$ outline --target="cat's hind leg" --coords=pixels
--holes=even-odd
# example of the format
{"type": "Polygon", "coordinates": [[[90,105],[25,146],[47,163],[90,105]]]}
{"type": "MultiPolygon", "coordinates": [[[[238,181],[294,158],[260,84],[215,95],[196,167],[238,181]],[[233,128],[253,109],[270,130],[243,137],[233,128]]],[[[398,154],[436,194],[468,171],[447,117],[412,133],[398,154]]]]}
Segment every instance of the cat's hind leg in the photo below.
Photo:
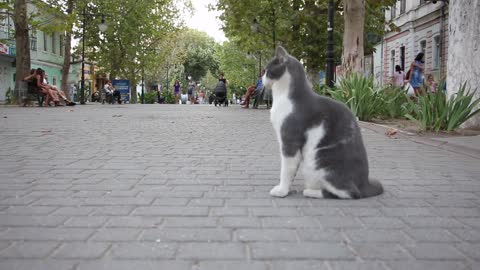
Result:
{"type": "Polygon", "coordinates": [[[270,190],[270,196],[280,197],[284,197],[288,195],[290,187],[297,172],[301,161],[301,156],[300,151],[296,151],[298,152],[293,156],[289,156],[281,155],[281,164],[280,183],[270,190]]]}

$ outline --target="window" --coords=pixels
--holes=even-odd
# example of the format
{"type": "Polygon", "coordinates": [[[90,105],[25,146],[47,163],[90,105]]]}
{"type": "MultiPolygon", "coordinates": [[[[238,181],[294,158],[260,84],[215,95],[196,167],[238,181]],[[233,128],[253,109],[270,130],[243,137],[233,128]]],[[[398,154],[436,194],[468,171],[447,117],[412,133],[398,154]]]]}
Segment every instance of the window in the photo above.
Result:
{"type": "Polygon", "coordinates": [[[406,9],[406,0],[401,0],[400,3],[400,14],[401,14],[405,13],[406,9]]]}
{"type": "Polygon", "coordinates": [[[56,53],[55,38],[55,33],[52,33],[51,38],[52,49],[52,53],[54,54],[56,53]]]}
{"type": "Polygon", "coordinates": [[[60,35],[59,38],[59,55],[62,56],[63,56],[64,44],[64,39],[63,35],[60,35]]]}
{"type": "Polygon", "coordinates": [[[45,33],[43,33],[43,39],[44,51],[47,51],[48,47],[47,46],[47,34],[45,33]]]}
{"type": "Polygon", "coordinates": [[[425,57],[426,51],[426,40],[422,40],[421,42],[420,40],[420,51],[424,53],[424,58],[427,58],[425,57]]]}
{"type": "Polygon", "coordinates": [[[391,50],[390,65],[390,74],[393,76],[395,69],[395,50],[391,50]]]}
{"type": "Polygon", "coordinates": [[[433,48],[432,46],[433,54],[433,69],[437,69],[440,67],[441,51],[441,45],[440,36],[438,35],[433,38],[433,48]]]}
{"type": "Polygon", "coordinates": [[[36,30],[32,29],[32,31],[30,33],[30,49],[33,51],[37,51],[37,34],[36,30]]]}
{"type": "Polygon", "coordinates": [[[405,70],[405,47],[403,46],[401,47],[400,48],[400,65],[402,70],[405,70]]]}
{"type": "Polygon", "coordinates": [[[55,85],[56,87],[56,76],[53,76],[52,81],[52,85],[55,85]]]}
{"type": "Polygon", "coordinates": [[[396,3],[390,8],[391,10],[391,19],[395,18],[396,16],[396,3]]]}

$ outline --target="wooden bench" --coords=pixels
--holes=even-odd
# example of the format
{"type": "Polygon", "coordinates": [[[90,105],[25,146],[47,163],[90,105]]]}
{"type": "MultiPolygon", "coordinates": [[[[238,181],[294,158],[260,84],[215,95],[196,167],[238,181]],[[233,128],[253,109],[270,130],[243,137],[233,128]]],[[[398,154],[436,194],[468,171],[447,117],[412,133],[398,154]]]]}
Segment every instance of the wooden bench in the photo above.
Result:
{"type": "Polygon", "coordinates": [[[34,80],[29,80],[31,81],[26,81],[27,85],[27,89],[24,95],[23,96],[23,104],[24,108],[28,104],[33,100],[37,100],[38,103],[41,108],[45,99],[45,94],[41,92],[40,88],[32,81],[34,80]]]}

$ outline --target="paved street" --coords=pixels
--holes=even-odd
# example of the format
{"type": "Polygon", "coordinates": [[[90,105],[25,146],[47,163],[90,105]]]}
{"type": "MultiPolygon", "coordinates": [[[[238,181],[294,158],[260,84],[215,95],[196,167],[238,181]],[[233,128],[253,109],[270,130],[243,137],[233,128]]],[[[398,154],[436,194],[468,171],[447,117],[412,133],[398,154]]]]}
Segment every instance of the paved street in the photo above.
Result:
{"type": "Polygon", "coordinates": [[[34,108],[0,107],[0,270],[105,269],[231,270],[240,269],[264,270],[305,269],[390,269],[480,269],[480,159],[397,138],[391,138],[364,128],[363,133],[369,156],[371,175],[383,183],[387,193],[379,197],[356,201],[308,199],[301,196],[302,174],[296,178],[294,194],[282,199],[269,197],[268,191],[278,182],[280,163],[277,144],[267,110],[243,110],[236,106],[218,108],[200,105],[156,105],[92,105],[57,108],[34,108]]]}

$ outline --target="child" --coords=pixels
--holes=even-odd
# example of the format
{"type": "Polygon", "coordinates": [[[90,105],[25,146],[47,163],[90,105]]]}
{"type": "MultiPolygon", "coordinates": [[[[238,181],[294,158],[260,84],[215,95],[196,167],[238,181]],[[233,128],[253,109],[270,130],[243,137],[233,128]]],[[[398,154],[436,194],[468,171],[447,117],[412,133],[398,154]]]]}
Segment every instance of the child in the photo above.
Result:
{"type": "Polygon", "coordinates": [[[437,89],[437,82],[435,82],[433,75],[434,74],[429,74],[427,77],[426,87],[429,92],[432,93],[436,93],[437,89]]]}

